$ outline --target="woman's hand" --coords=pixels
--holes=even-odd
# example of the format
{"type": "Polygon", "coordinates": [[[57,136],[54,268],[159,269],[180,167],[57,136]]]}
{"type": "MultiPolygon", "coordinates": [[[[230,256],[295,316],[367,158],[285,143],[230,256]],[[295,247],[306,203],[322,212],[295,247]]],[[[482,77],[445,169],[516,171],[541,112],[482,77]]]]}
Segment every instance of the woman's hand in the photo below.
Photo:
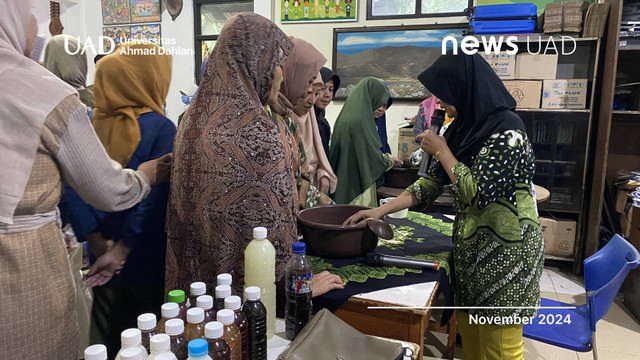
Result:
{"type": "Polygon", "coordinates": [[[371,218],[378,219],[382,218],[385,214],[378,208],[372,209],[362,210],[353,215],[346,220],[342,225],[353,225],[358,223],[363,220],[371,218]]]}
{"type": "Polygon", "coordinates": [[[312,280],[312,297],[320,296],[332,290],[339,289],[344,289],[343,281],[340,276],[332,274],[327,271],[324,271],[318,274],[314,274],[312,280]]]}
{"type": "Polygon", "coordinates": [[[330,189],[330,181],[328,177],[324,176],[319,181],[319,186],[318,190],[323,194],[328,194],[328,193],[330,189]]]}
{"type": "Polygon", "coordinates": [[[394,165],[392,166],[398,168],[403,166],[403,161],[400,159],[396,157],[393,158],[394,165]]]}
{"type": "Polygon", "coordinates": [[[436,134],[436,133],[431,130],[426,130],[421,134],[417,136],[417,139],[421,140],[421,148],[426,152],[431,155],[435,156],[439,159],[439,154],[450,151],[445,138],[436,134]]]}
{"type": "Polygon", "coordinates": [[[100,257],[112,249],[115,244],[113,240],[107,239],[103,237],[101,232],[95,232],[84,235],[87,240],[89,251],[95,256],[99,258],[100,257]]]}
{"type": "Polygon", "coordinates": [[[103,255],[99,257],[84,278],[87,287],[102,286],[108,282],[116,275],[118,275],[123,268],[130,250],[120,241],[113,246],[113,248],[103,255]]]}
{"type": "Polygon", "coordinates": [[[151,185],[155,185],[161,183],[168,182],[170,177],[172,161],[172,154],[167,154],[159,158],[148,161],[143,163],[138,166],[138,170],[143,171],[147,176],[151,185]]]}

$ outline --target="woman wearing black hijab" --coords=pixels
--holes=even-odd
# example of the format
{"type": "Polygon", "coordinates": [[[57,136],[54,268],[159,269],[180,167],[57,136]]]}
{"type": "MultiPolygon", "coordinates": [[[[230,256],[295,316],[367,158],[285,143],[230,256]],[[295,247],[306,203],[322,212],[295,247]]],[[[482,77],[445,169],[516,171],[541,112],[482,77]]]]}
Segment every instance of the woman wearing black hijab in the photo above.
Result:
{"type": "Polygon", "coordinates": [[[339,76],[327,67],[322,67],[320,72],[324,85],[324,89],[323,93],[319,95],[315,103],[314,108],[315,113],[321,138],[322,138],[323,147],[328,159],[329,157],[329,145],[331,134],[331,127],[325,116],[325,110],[326,108],[332,100],[340,86],[340,80],[339,76]]]}
{"type": "Polygon", "coordinates": [[[533,192],[534,156],[523,123],[514,111],[516,104],[488,63],[478,55],[444,55],[417,78],[437,99],[449,116],[457,118],[441,137],[429,130],[420,135],[422,149],[439,160],[431,168],[427,177],[419,179],[396,199],[379,208],[360,212],[346,222],[353,223],[369,217],[380,218],[389,213],[413,206],[427,207],[445,190],[453,194],[456,213],[453,235],[454,281],[455,305],[470,308],[457,311],[458,325],[462,338],[465,359],[523,359],[522,325],[479,325],[470,323],[470,317],[523,319],[534,317],[537,311],[533,307],[539,306],[539,283],[544,261],[544,246],[533,192]]]}

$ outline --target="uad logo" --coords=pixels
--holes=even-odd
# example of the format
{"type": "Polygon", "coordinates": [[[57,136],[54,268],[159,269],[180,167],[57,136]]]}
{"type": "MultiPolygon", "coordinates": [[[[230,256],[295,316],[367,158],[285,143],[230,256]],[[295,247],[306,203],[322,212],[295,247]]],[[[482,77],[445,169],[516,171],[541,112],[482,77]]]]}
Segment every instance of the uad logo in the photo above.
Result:
{"type": "MultiPolygon", "coordinates": [[[[114,39],[110,37],[106,36],[98,36],[98,43],[97,48],[89,36],[83,43],[78,36],[77,40],[83,44],[82,48],[78,47],[74,50],[71,50],[72,46],[69,45],[69,37],[65,37],[64,42],[64,48],[67,53],[71,55],[75,55],[79,53],[84,54],[89,50],[95,55],[102,54],[102,55],[110,53],[110,51],[116,47],[116,43],[114,39]]],[[[124,39],[121,43],[125,41],[124,39]]]]}

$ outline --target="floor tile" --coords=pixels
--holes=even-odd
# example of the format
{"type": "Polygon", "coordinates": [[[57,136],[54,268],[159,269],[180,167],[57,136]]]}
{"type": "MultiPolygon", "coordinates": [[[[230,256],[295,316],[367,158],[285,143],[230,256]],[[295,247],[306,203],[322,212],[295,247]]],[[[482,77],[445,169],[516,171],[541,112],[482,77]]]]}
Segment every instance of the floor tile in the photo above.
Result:
{"type": "Polygon", "coordinates": [[[561,348],[540,342],[525,338],[524,341],[524,358],[527,359],[552,360],[578,360],[577,352],[561,348]]]}
{"type": "Polygon", "coordinates": [[[556,292],[559,294],[576,295],[584,295],[585,293],[584,285],[580,282],[574,279],[569,278],[563,274],[551,271],[549,273],[556,292]]]}
{"type": "Polygon", "coordinates": [[[550,275],[549,271],[545,269],[542,273],[540,281],[540,291],[543,292],[551,292],[555,293],[555,289],[550,275]]]}
{"type": "Polygon", "coordinates": [[[640,357],[640,325],[624,311],[618,303],[614,302],[609,309],[608,313],[597,323],[596,332],[597,346],[599,350],[631,355],[640,357]]]}
{"type": "MultiPolygon", "coordinates": [[[[598,360],[638,360],[638,356],[625,354],[615,352],[600,350],[598,352],[598,360]]],[[[578,360],[593,360],[593,355],[589,351],[584,353],[578,353],[578,360]]]]}

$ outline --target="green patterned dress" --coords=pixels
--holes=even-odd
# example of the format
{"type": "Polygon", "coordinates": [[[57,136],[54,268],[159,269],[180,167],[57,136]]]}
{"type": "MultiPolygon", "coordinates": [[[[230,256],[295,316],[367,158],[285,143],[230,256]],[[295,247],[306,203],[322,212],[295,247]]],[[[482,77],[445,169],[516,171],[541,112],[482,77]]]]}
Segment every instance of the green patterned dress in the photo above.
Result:
{"type": "Polygon", "coordinates": [[[518,309],[513,307],[539,307],[539,284],[544,262],[544,246],[533,191],[534,158],[531,146],[525,132],[518,130],[510,130],[490,136],[469,166],[459,163],[452,169],[458,183],[442,186],[431,171],[428,177],[417,181],[406,189],[418,199],[422,208],[426,208],[445,190],[453,194],[456,213],[453,235],[453,286],[456,306],[490,307],[491,308],[463,310],[475,315],[486,316],[517,316],[532,317],[537,313],[537,309],[518,309]]]}

